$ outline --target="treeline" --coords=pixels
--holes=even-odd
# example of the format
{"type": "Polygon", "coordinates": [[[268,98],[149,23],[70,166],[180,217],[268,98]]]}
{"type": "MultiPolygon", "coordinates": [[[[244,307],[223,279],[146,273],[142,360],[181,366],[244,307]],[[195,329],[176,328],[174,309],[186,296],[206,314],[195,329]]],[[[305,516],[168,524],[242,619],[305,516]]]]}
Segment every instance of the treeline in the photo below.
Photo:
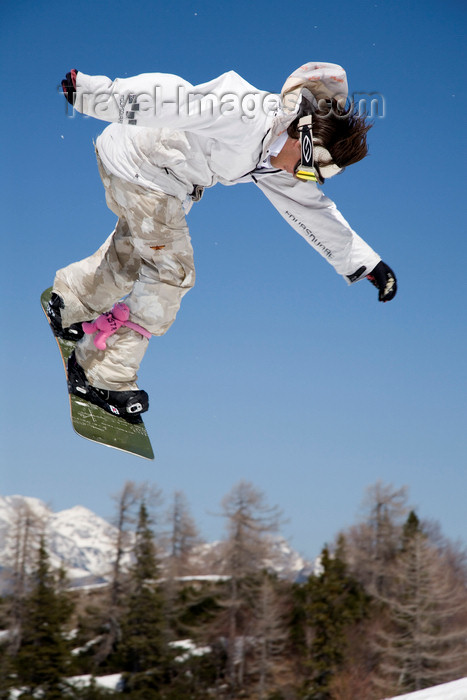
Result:
{"type": "Polygon", "coordinates": [[[0,627],[7,632],[0,640],[0,698],[31,698],[96,700],[113,697],[141,700],[206,700],[210,698],[258,700],[374,700],[413,691],[467,675],[467,579],[465,554],[459,547],[444,539],[436,525],[422,522],[408,505],[406,490],[378,483],[368,489],[359,521],[322,549],[318,571],[301,584],[285,580],[268,570],[273,534],[279,531],[282,515],[277,507],[268,507],[263,494],[250,483],[240,482],[221,502],[227,536],[213,552],[207,569],[195,569],[193,555],[201,541],[184,494],[175,494],[169,515],[169,527],[162,528],[160,496],[156,489],[128,482],[116,499],[116,539],[110,585],[82,593],[68,589],[64,572],[51,570],[44,527],[24,505],[11,532],[12,578],[11,593],[0,602],[0,627]],[[101,689],[94,679],[112,673],[122,674],[118,691],[101,689]],[[83,686],[74,679],[87,673],[92,679],[83,686]],[[122,565],[130,551],[131,567],[122,565]]]}

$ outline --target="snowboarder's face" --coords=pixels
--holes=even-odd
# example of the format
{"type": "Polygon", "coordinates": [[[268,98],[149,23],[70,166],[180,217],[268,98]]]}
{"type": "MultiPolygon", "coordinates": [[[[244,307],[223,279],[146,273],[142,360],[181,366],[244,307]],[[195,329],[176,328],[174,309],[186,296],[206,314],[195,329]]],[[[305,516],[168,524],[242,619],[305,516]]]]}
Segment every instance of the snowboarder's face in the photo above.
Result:
{"type": "Polygon", "coordinates": [[[301,159],[301,151],[300,140],[288,137],[282,149],[277,156],[271,156],[270,161],[272,166],[286,171],[291,174],[294,174],[297,165],[301,159]]]}

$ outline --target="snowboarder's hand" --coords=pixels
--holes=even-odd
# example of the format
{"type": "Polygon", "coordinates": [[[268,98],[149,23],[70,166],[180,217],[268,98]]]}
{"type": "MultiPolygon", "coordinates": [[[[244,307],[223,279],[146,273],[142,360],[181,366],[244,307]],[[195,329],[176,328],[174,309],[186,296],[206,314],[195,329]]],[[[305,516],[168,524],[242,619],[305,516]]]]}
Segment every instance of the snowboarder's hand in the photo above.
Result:
{"type": "Polygon", "coordinates": [[[392,300],[396,294],[397,290],[397,281],[394,273],[389,266],[382,261],[381,260],[366,278],[379,290],[379,301],[384,302],[392,300]]]}
{"type": "Polygon", "coordinates": [[[74,96],[76,92],[76,83],[77,69],[73,69],[66,74],[66,78],[61,81],[62,90],[68,102],[72,105],[74,104],[74,96]]]}

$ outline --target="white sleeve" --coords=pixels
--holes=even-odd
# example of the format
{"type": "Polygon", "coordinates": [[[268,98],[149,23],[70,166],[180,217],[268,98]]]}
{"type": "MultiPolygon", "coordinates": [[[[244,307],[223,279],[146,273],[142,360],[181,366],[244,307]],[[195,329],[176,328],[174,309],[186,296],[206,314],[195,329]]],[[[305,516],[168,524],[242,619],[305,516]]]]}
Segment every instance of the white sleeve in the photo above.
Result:
{"type": "Polygon", "coordinates": [[[301,181],[284,172],[254,176],[255,182],[287,222],[346,279],[349,284],[365,277],[377,264],[382,258],[353,230],[332,201],[323,194],[314,183],[301,181]]]}
{"type": "Polygon", "coordinates": [[[236,91],[240,94],[248,84],[232,70],[206,83],[194,86],[179,76],[165,73],[147,73],[129,78],[111,80],[105,76],[90,76],[81,72],[77,73],[75,109],[84,114],[104,121],[155,128],[169,127],[173,130],[182,130],[195,131],[210,128],[217,121],[223,110],[223,96],[227,93],[236,91]]]}

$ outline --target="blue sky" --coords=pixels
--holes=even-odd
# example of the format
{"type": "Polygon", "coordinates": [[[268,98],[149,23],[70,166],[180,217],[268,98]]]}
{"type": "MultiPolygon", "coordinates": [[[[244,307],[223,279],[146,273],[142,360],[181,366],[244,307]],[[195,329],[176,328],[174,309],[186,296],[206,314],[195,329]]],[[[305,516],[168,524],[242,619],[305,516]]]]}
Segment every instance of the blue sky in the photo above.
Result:
{"type": "Polygon", "coordinates": [[[311,558],[342,528],[355,522],[365,488],[379,480],[407,488],[420,517],[438,519],[446,536],[465,541],[467,480],[466,471],[465,153],[461,128],[465,121],[465,54],[466,10],[463,2],[362,0],[292,5],[272,0],[137,2],[19,2],[3,3],[0,13],[2,175],[2,293],[6,312],[1,347],[3,373],[1,493],[37,496],[58,510],[82,503],[106,518],[112,514],[111,496],[129,479],[155,482],[169,499],[174,490],[184,490],[203,535],[210,540],[223,534],[218,502],[242,478],[250,481],[289,518],[283,532],[300,552],[311,558]],[[254,185],[215,186],[187,217],[195,251],[197,285],[185,298],[176,322],[165,337],[152,340],[140,374],[140,385],[150,393],[151,408],[146,420],[157,457],[153,464],[87,442],[74,435],[69,422],[65,383],[58,352],[39,306],[40,293],[52,283],[55,270],[94,251],[113,228],[115,217],[106,207],[91,143],[106,124],[79,116],[68,118],[56,85],[71,67],[116,78],[154,71],[176,73],[196,85],[232,68],[260,89],[279,91],[286,77],[299,65],[313,60],[339,63],[346,68],[351,92],[377,92],[385,98],[385,117],[377,119],[369,136],[370,156],[323,187],[353,227],[397,272],[400,292],[393,302],[379,305],[374,288],[365,280],[350,288],[281,218],[254,185]]]}

